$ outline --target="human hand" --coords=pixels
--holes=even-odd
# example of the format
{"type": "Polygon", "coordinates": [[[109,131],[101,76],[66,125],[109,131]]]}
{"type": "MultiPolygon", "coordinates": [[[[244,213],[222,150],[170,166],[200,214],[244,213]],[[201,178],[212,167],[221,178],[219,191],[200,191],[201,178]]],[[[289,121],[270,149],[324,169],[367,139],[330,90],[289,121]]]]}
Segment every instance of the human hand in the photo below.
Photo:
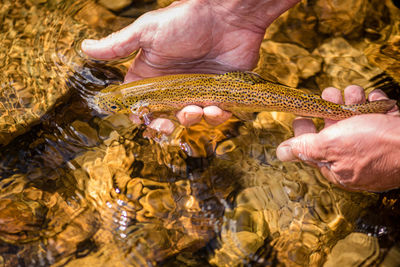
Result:
{"type": "MultiPolygon", "coordinates": [[[[400,187],[400,118],[397,106],[386,114],[377,114],[359,115],[340,121],[325,120],[325,128],[317,133],[314,125],[311,120],[303,118],[296,119],[293,124],[295,136],[279,145],[277,152],[278,158],[283,161],[304,161],[319,168],[322,174],[331,182],[347,190],[383,191],[400,187]]],[[[352,85],[346,88],[344,92],[346,104],[354,104],[366,102],[364,92],[361,87],[352,85]]],[[[342,104],[343,100],[340,91],[334,88],[328,88],[323,91],[322,97],[326,100],[337,103],[342,104]]],[[[369,100],[374,101],[388,98],[381,90],[375,90],[369,94],[369,100]]]]}
{"type": "MultiPolygon", "coordinates": [[[[93,58],[108,60],[126,57],[136,50],[140,49],[125,77],[125,83],[145,78],[177,73],[222,73],[235,70],[249,70],[254,67],[258,59],[260,45],[267,27],[273,20],[290,7],[294,5],[299,0],[232,0],[228,1],[212,0],[192,0],[176,2],[166,8],[146,13],[129,26],[100,40],[85,40],[82,44],[82,49],[84,53],[93,58]]],[[[209,124],[216,125],[222,123],[232,115],[214,106],[203,108],[196,106],[188,106],[179,111],[176,115],[181,124],[188,126],[199,122],[203,117],[209,124]]],[[[173,123],[166,119],[155,119],[149,126],[169,134],[173,129],[173,123]]]]}

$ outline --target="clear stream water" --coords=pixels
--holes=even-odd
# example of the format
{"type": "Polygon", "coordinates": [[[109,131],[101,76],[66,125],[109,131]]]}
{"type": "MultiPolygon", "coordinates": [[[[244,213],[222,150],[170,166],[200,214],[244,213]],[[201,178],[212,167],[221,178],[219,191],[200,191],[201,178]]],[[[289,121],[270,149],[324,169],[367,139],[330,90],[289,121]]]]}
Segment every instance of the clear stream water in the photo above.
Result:
{"type": "Polygon", "coordinates": [[[90,1],[16,1],[0,0],[0,113],[1,141],[9,144],[0,147],[0,265],[5,266],[246,266],[345,266],[398,266],[400,209],[398,190],[382,194],[346,192],[330,185],[315,169],[299,163],[283,163],[276,160],[275,151],[278,144],[291,136],[290,123],[293,118],[290,114],[262,113],[252,122],[244,123],[233,118],[219,127],[211,127],[204,122],[189,128],[179,127],[171,137],[158,136],[141,126],[133,125],[125,115],[104,116],[96,112],[86,101],[109,84],[121,82],[127,65],[122,62],[105,63],[91,61],[81,57],[75,48],[83,37],[98,38],[127,24],[132,19],[118,17],[90,1]]]}

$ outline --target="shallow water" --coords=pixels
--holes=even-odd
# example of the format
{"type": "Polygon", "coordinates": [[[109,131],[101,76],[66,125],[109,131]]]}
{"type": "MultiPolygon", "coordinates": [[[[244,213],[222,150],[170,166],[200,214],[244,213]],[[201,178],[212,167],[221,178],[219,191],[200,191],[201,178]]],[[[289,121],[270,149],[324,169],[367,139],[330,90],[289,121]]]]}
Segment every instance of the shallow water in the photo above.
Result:
{"type": "MultiPolygon", "coordinates": [[[[82,38],[102,36],[128,23],[131,19],[121,19],[118,25],[114,14],[90,2],[34,1],[9,2],[2,0],[0,16],[2,22],[1,41],[5,44],[0,52],[0,79],[2,103],[1,118],[9,118],[4,111],[22,113],[20,126],[16,120],[0,123],[11,133],[11,125],[17,129],[3,139],[5,144],[0,150],[0,263],[6,266],[165,266],[234,266],[238,265],[257,266],[354,266],[398,266],[399,240],[399,192],[394,191],[383,194],[367,194],[346,192],[331,185],[313,168],[297,163],[283,163],[276,160],[275,149],[279,143],[292,136],[290,125],[293,118],[290,114],[260,113],[254,121],[245,123],[233,119],[218,127],[210,127],[204,122],[189,128],[179,127],[170,138],[155,135],[144,128],[133,125],[125,115],[101,116],[86,101],[99,90],[112,83],[121,82],[126,68],[124,63],[105,64],[82,59],[74,48],[82,38]]],[[[297,59],[290,58],[287,46],[274,42],[283,36],[277,36],[262,47],[261,62],[273,56],[278,65],[280,60],[286,61],[289,71],[279,77],[296,86],[335,83],[351,83],[353,78],[366,84],[375,82],[381,74],[385,79],[376,82],[395,89],[395,76],[390,76],[363,60],[347,38],[296,47],[292,43],[289,49],[298,49],[297,59]],[[301,55],[314,63],[307,66],[308,73],[300,68],[301,55]],[[350,64],[355,64],[352,75],[340,75],[350,64]],[[318,48],[311,54],[311,46],[318,48]]],[[[371,52],[373,58],[380,56],[371,52]]]]}

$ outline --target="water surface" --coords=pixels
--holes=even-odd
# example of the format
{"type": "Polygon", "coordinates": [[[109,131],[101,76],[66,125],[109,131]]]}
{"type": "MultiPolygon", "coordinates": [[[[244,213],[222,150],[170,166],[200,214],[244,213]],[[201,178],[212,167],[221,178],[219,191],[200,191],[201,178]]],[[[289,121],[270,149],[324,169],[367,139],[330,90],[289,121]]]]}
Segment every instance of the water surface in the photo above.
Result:
{"type": "MultiPolygon", "coordinates": [[[[189,128],[179,127],[170,138],[153,134],[141,126],[133,125],[125,115],[105,116],[97,113],[86,101],[108,84],[122,82],[127,64],[96,62],[81,58],[76,49],[79,41],[86,37],[97,38],[126,25],[132,19],[120,18],[89,1],[2,1],[0,6],[1,35],[0,64],[0,126],[3,132],[0,153],[0,262],[5,266],[193,266],[323,266],[336,266],[340,263],[346,266],[378,266],[383,262],[389,266],[395,266],[399,245],[399,195],[397,191],[380,194],[347,192],[330,185],[317,170],[299,163],[283,163],[277,160],[275,151],[278,144],[293,135],[290,126],[293,115],[261,112],[253,122],[242,122],[234,118],[218,127],[211,127],[204,122],[189,128]]],[[[375,87],[383,85],[394,90],[396,77],[383,68],[361,60],[352,43],[364,41],[364,36],[319,40],[311,44],[285,43],[284,36],[270,33],[273,37],[263,43],[260,61],[267,60],[290,70],[279,78],[315,89],[327,82],[348,83],[355,79],[375,87]],[[314,64],[306,66],[310,72],[301,72],[302,56],[314,64]],[[354,63],[353,73],[347,76],[340,74],[354,63]],[[284,51],[298,51],[295,58],[284,51]]],[[[275,24],[283,27],[301,13],[296,13],[275,24]]],[[[309,19],[316,14],[303,4],[295,8],[305,11],[309,19]]],[[[306,28],[296,30],[306,31],[316,20],[307,20],[306,28]]],[[[367,36],[372,46],[379,46],[384,41],[375,42],[367,36]]],[[[376,58],[381,55],[371,52],[370,57],[376,58]]],[[[381,22],[387,25],[394,23],[390,20],[381,22]]]]}

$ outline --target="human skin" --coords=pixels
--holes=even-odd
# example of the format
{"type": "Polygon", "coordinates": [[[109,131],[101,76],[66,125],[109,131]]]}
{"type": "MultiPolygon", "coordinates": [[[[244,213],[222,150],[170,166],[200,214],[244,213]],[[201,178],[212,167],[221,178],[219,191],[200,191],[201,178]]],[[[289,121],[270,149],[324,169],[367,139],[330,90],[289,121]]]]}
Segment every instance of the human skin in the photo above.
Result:
{"type": "MultiPolygon", "coordinates": [[[[299,1],[293,0],[183,0],[172,4],[166,8],[146,13],[129,26],[100,40],[85,40],[82,44],[82,49],[88,56],[98,59],[110,60],[126,57],[136,50],[140,49],[125,77],[125,83],[145,78],[177,73],[222,73],[235,70],[250,70],[255,67],[258,59],[260,46],[267,27],[280,15],[299,1]]],[[[217,125],[228,119],[232,114],[215,106],[202,107],[190,105],[175,114],[181,124],[189,126],[199,122],[203,116],[210,125],[217,125]]],[[[170,120],[159,118],[151,122],[150,127],[168,134],[173,131],[174,125],[170,120]]]]}
{"type": "MultiPolygon", "coordinates": [[[[304,118],[296,119],[293,125],[295,137],[285,141],[277,149],[277,157],[283,161],[304,161],[319,168],[322,174],[331,182],[342,188],[349,190],[384,191],[400,187],[400,118],[397,106],[386,114],[373,114],[356,116],[340,121],[325,120],[325,128],[318,133],[312,121],[304,118]]],[[[362,87],[352,85],[344,90],[346,104],[355,104],[365,102],[365,96],[362,87]]],[[[334,88],[328,88],[323,91],[322,97],[329,101],[342,104],[343,100],[340,91],[334,88]]],[[[386,95],[380,90],[375,90],[369,94],[369,101],[387,99],[386,95]]]]}
{"type": "MultiPolygon", "coordinates": [[[[276,17],[295,4],[298,0],[224,0],[186,0],[174,4],[167,8],[147,13],[125,28],[98,41],[93,40],[83,42],[82,49],[86,54],[94,58],[110,60],[127,56],[136,50],[140,49],[125,78],[125,82],[151,77],[176,73],[221,73],[233,70],[249,70],[254,67],[258,59],[259,48],[266,28],[276,17]]],[[[293,125],[296,137],[281,144],[277,150],[277,156],[284,161],[303,160],[319,168],[326,178],[333,183],[350,190],[358,190],[381,191],[400,187],[399,168],[399,152],[400,121],[397,109],[385,115],[363,115],[337,122],[325,120],[325,129],[317,133],[311,121],[303,118],[297,119],[293,125]]],[[[232,114],[213,106],[203,108],[196,106],[187,106],[176,114],[181,124],[188,126],[199,122],[202,117],[211,124],[216,125],[228,119],[232,114]]],[[[355,86],[351,86],[345,90],[346,104],[363,102],[365,99],[362,88],[355,86]]],[[[168,134],[173,131],[175,125],[169,120],[160,118],[152,121],[150,127],[168,134]]],[[[340,92],[332,87],[323,91],[323,99],[338,103],[343,101],[340,92]]],[[[375,100],[387,97],[381,92],[370,93],[369,100],[375,100]]]]}

